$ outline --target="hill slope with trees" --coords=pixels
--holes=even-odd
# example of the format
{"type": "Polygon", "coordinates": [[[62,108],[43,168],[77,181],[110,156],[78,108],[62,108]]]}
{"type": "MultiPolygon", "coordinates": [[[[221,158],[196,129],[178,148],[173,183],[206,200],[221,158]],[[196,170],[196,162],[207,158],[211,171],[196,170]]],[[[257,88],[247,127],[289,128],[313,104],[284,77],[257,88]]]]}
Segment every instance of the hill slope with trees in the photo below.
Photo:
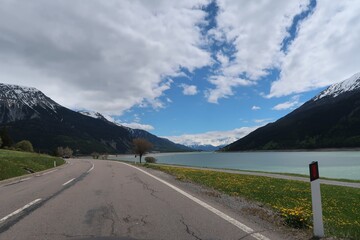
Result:
{"type": "Polygon", "coordinates": [[[355,148],[360,147],[360,74],[355,74],[353,77],[342,82],[331,86],[317,96],[307,102],[297,109],[275,122],[262,127],[233,143],[223,148],[223,151],[267,150],[290,149],[340,148],[355,148]]]}

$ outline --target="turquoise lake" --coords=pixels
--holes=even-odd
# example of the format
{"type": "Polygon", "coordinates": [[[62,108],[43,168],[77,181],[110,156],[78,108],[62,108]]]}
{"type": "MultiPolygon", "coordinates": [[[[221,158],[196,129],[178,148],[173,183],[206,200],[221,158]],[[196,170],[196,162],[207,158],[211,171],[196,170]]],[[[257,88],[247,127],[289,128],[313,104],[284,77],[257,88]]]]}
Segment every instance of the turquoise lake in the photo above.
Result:
{"type": "MultiPolygon", "coordinates": [[[[222,168],[243,170],[260,171],[283,173],[290,173],[309,174],[309,169],[308,165],[313,161],[318,161],[319,165],[320,177],[360,180],[360,152],[356,151],[330,151],[328,152],[247,152],[225,153],[206,152],[194,153],[171,153],[149,154],[145,156],[154,156],[159,163],[214,168],[222,168]]],[[[122,159],[132,161],[140,161],[132,155],[118,155],[115,159],[122,159]]]]}

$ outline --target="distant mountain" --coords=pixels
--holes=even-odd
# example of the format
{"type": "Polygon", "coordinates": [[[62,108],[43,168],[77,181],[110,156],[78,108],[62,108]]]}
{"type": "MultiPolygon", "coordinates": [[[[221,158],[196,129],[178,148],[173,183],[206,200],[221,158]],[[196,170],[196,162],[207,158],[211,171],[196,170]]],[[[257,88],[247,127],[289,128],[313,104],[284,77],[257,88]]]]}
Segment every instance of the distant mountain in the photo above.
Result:
{"type": "Polygon", "coordinates": [[[137,136],[142,136],[153,143],[155,151],[180,151],[189,150],[184,146],[176,144],[166,139],[159,138],[143,130],[135,130],[117,125],[101,115],[93,116],[79,113],[66,108],[58,104],[40,91],[34,88],[25,87],[14,85],[0,84],[0,128],[7,127],[10,135],[15,142],[25,139],[30,140],[38,151],[51,153],[59,146],[68,146],[75,150],[77,153],[88,154],[92,152],[125,153],[131,152],[132,146],[132,140],[137,136]]]}
{"type": "Polygon", "coordinates": [[[227,151],[262,150],[287,149],[302,149],[325,148],[347,148],[360,147],[360,72],[350,78],[340,83],[332,85],[294,111],[273,123],[267,124],[266,126],[259,128],[246,136],[223,148],[222,150],[227,151]]]}
{"type": "Polygon", "coordinates": [[[114,124],[125,129],[127,129],[132,138],[142,138],[146,139],[151,142],[154,146],[152,150],[154,151],[169,152],[189,151],[193,151],[193,149],[189,147],[179,144],[172,142],[169,140],[165,138],[158,137],[144,130],[140,129],[133,129],[128,127],[122,126],[122,125],[118,123],[113,121],[114,120],[107,116],[105,116],[97,112],[87,111],[77,111],[80,113],[87,116],[107,122],[111,124],[114,124]]]}
{"type": "Polygon", "coordinates": [[[190,145],[187,147],[189,147],[195,150],[200,151],[216,151],[220,149],[222,147],[224,147],[224,145],[220,146],[206,145],[190,145]]]}

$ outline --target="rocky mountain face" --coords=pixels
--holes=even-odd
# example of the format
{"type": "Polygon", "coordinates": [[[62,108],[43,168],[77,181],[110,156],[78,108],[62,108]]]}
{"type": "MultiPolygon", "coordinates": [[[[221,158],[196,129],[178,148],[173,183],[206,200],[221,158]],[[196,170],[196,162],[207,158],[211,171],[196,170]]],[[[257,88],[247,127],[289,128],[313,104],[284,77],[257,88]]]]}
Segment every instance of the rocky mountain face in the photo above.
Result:
{"type": "Polygon", "coordinates": [[[14,85],[8,85],[0,83],[0,99],[1,103],[0,120],[1,124],[27,119],[31,119],[40,118],[41,115],[45,113],[51,115],[54,117],[58,116],[56,110],[61,106],[46,96],[40,91],[34,88],[25,87],[14,85]]]}
{"type": "Polygon", "coordinates": [[[70,110],[58,104],[37,89],[13,85],[0,84],[0,128],[7,127],[9,133],[15,142],[25,139],[31,141],[37,151],[52,153],[59,146],[68,146],[75,150],[75,153],[82,154],[88,154],[93,152],[122,153],[130,153],[132,150],[132,140],[138,136],[142,136],[154,144],[154,151],[180,151],[189,150],[185,146],[179,145],[162,138],[159,138],[143,130],[135,130],[120,126],[110,121],[100,114],[97,116],[92,116],[70,110]]]}
{"type": "Polygon", "coordinates": [[[360,72],[345,81],[332,85],[294,111],[273,123],[269,124],[254,131],[246,136],[223,148],[222,150],[227,151],[262,150],[291,149],[337,148],[349,148],[360,147],[360,72]]]}

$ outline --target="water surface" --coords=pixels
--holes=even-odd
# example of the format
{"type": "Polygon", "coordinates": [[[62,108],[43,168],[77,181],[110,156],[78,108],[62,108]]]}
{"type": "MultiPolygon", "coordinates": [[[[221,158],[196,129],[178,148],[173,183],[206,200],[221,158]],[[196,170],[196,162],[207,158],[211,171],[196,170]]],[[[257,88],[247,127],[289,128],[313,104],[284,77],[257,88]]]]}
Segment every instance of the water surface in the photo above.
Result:
{"type": "MultiPolygon", "coordinates": [[[[313,161],[319,161],[319,171],[321,177],[338,178],[360,180],[360,152],[354,151],[333,151],[329,152],[247,152],[225,153],[204,152],[198,153],[173,153],[149,154],[146,156],[154,156],[158,161],[158,163],[183,165],[190,166],[214,168],[222,168],[244,170],[261,171],[283,173],[290,173],[309,174],[309,169],[308,165],[313,161]]],[[[118,155],[117,159],[123,159],[133,161],[135,160],[134,155],[118,155]]]]}

